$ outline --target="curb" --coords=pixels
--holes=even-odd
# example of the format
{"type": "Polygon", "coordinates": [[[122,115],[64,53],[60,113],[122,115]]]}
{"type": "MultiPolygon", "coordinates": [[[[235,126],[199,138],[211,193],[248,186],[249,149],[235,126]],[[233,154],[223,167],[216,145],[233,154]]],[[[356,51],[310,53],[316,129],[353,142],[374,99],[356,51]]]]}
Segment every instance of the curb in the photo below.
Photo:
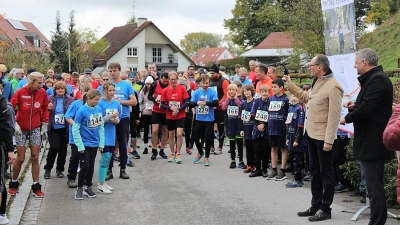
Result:
{"type": "MultiPolygon", "coordinates": [[[[21,185],[20,185],[18,194],[15,197],[12,204],[11,203],[9,214],[9,224],[15,225],[19,225],[24,213],[25,207],[28,201],[31,194],[31,185],[33,181],[31,174],[31,164],[29,164],[29,168],[27,169],[25,173],[25,177],[21,185]]],[[[44,154],[45,156],[44,152],[47,150],[44,148],[42,148],[39,154],[39,164],[40,166],[42,161],[44,154]]],[[[29,159],[30,161],[30,156],[29,159]]]]}

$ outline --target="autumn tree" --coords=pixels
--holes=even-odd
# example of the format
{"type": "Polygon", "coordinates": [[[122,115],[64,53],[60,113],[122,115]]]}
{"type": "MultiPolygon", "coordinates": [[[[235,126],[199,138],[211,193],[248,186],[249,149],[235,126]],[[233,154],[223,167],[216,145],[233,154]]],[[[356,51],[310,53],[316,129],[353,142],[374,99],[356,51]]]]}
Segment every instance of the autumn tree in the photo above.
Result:
{"type": "Polygon", "coordinates": [[[196,32],[192,33],[189,33],[185,35],[183,39],[180,40],[180,45],[182,49],[188,56],[192,56],[197,53],[198,49],[208,47],[218,47],[222,45],[223,39],[221,35],[212,33],[200,32],[196,32]]]}
{"type": "Polygon", "coordinates": [[[400,0],[370,0],[371,4],[370,6],[370,10],[366,13],[366,19],[365,19],[368,24],[371,24],[379,26],[380,25],[387,20],[392,16],[397,13],[400,7],[400,0]]]}

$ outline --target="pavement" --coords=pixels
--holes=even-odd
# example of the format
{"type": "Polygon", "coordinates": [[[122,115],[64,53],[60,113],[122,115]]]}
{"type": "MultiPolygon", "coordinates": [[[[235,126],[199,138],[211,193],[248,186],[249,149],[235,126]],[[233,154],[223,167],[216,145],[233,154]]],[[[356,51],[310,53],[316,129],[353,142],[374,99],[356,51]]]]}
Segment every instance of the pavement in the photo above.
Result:
{"type": "MultiPolygon", "coordinates": [[[[53,169],[51,179],[47,180],[42,179],[44,171],[42,166],[40,177],[46,196],[42,199],[37,199],[29,193],[25,205],[13,203],[10,210],[10,224],[39,224],[44,225],[61,224],[65,225],[86,224],[94,224],[98,225],[109,224],[211,224],[215,225],[220,224],[309,224],[308,218],[300,218],[295,214],[299,211],[303,211],[310,207],[311,194],[310,187],[310,182],[306,182],[304,187],[291,189],[285,188],[285,183],[289,180],[281,181],[269,181],[262,177],[250,178],[240,169],[229,169],[230,160],[228,152],[229,146],[224,146],[224,154],[216,156],[210,156],[211,167],[204,167],[204,163],[193,164],[193,159],[197,151],[193,150],[193,155],[182,154],[183,163],[179,165],[175,163],[168,163],[166,159],[158,157],[155,161],[150,160],[150,154],[143,155],[143,140],[138,140],[140,159],[133,159],[135,167],[127,167],[127,172],[130,176],[129,180],[118,179],[118,168],[114,168],[114,178],[107,183],[115,189],[113,193],[109,195],[98,194],[96,198],[85,198],[81,201],[74,200],[74,189],[70,189],[66,184],[67,178],[57,178],[53,169]],[[20,218],[16,212],[24,209],[20,218]]],[[[356,222],[350,220],[354,213],[340,212],[346,208],[363,206],[358,197],[350,197],[346,193],[336,194],[332,208],[332,219],[322,222],[326,224],[368,224],[370,215],[363,213],[356,222]]],[[[399,224],[399,220],[389,219],[386,224],[399,224]]],[[[21,187],[30,186],[32,181],[27,180],[21,187]]],[[[97,164],[93,181],[97,183],[97,164]]],[[[400,210],[391,210],[394,214],[400,214],[400,210]]],[[[96,160],[98,162],[101,157],[98,153],[96,160]]],[[[43,155],[42,165],[44,166],[45,155],[43,155]]],[[[31,176],[28,171],[26,180],[31,176]]]]}

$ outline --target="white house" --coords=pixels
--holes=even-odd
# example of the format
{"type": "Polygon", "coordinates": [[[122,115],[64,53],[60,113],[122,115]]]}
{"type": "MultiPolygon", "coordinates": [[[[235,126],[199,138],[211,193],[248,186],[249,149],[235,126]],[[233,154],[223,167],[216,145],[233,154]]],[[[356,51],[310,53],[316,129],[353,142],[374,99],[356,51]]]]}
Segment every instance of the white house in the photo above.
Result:
{"type": "Polygon", "coordinates": [[[95,57],[93,63],[96,68],[92,71],[95,73],[100,73],[106,70],[108,65],[112,62],[117,62],[121,64],[122,70],[129,67],[131,71],[138,71],[147,68],[147,64],[154,62],[159,71],[171,70],[176,71],[185,71],[189,65],[194,65],[194,62],[178,47],[152,22],[147,20],[146,18],[138,18],[137,23],[119,27],[115,27],[111,30],[102,38],[109,42],[109,46],[104,49],[104,55],[102,56],[95,57]]]}

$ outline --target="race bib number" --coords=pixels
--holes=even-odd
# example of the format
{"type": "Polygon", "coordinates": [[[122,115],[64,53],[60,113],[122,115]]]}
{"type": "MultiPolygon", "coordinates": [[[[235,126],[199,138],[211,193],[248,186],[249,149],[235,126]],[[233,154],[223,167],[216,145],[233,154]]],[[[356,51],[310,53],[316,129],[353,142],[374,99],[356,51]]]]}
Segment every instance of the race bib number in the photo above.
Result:
{"type": "Polygon", "coordinates": [[[271,101],[269,107],[269,111],[279,111],[281,108],[283,102],[279,101],[271,101]]]}
{"type": "Polygon", "coordinates": [[[254,96],[255,99],[260,98],[261,98],[261,94],[260,93],[256,93],[254,96]]]}
{"type": "Polygon", "coordinates": [[[286,122],[284,123],[289,124],[292,122],[293,116],[293,112],[289,113],[288,113],[286,122]]]}
{"type": "Polygon", "coordinates": [[[227,112],[228,116],[238,116],[239,114],[239,107],[237,106],[231,106],[229,105],[227,109],[227,112]]]}
{"type": "Polygon", "coordinates": [[[177,107],[179,110],[180,106],[180,102],[172,101],[169,102],[169,107],[177,107]]]}
{"type": "Polygon", "coordinates": [[[109,108],[111,109],[106,109],[106,116],[110,116],[115,112],[117,112],[117,109],[109,108]]]}
{"type": "Polygon", "coordinates": [[[243,110],[241,115],[241,119],[246,122],[248,122],[250,119],[250,112],[248,111],[243,110]]]}
{"type": "Polygon", "coordinates": [[[55,124],[65,124],[65,121],[64,114],[56,114],[55,116],[54,114],[55,124]]]}
{"type": "Polygon", "coordinates": [[[259,121],[266,122],[268,121],[268,112],[263,110],[257,110],[255,117],[255,119],[259,121]]]}
{"type": "Polygon", "coordinates": [[[154,103],[152,102],[149,102],[145,103],[145,109],[148,110],[152,110],[153,108],[154,103]]]}
{"type": "Polygon", "coordinates": [[[198,111],[197,109],[198,113],[198,114],[202,115],[206,115],[209,114],[209,107],[207,106],[198,106],[198,111]]]}
{"type": "Polygon", "coordinates": [[[88,122],[88,127],[90,128],[94,128],[101,125],[103,120],[102,117],[101,113],[97,113],[95,114],[91,114],[88,122]]]}

